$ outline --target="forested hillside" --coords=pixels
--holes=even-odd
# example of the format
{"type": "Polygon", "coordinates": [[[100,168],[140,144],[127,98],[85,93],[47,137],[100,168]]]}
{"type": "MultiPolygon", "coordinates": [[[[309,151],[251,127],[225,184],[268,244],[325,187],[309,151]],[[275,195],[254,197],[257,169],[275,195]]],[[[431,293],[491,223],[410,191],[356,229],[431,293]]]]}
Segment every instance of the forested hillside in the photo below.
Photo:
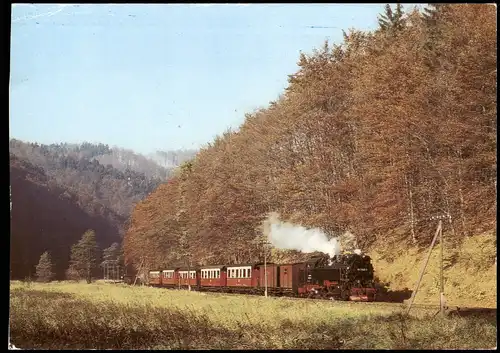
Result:
{"type": "Polygon", "coordinates": [[[19,158],[28,161],[34,165],[43,169],[48,176],[56,183],[76,195],[79,206],[89,212],[99,212],[99,205],[103,205],[123,217],[128,218],[134,204],[143,198],[164,180],[168,171],[156,165],[157,170],[162,170],[163,177],[147,177],[144,172],[137,171],[138,166],[130,156],[133,152],[128,152],[128,158],[122,150],[112,150],[107,145],[86,143],[79,145],[62,144],[42,145],[35,143],[27,143],[16,140],[10,140],[10,151],[19,158]],[[132,168],[124,168],[128,164],[132,168]]]}
{"type": "Polygon", "coordinates": [[[95,229],[99,244],[103,248],[115,241],[121,242],[120,230],[125,219],[115,214],[100,203],[93,206],[101,211],[97,213],[87,213],[79,204],[78,197],[67,190],[59,186],[47,176],[44,170],[18,158],[11,153],[10,158],[10,178],[12,194],[12,204],[10,234],[10,248],[11,278],[23,278],[34,274],[34,268],[43,252],[47,250],[51,252],[55,265],[56,278],[62,279],[68,264],[70,248],[81,236],[89,228],[95,229]]]}
{"type": "Polygon", "coordinates": [[[113,148],[103,144],[63,144],[41,145],[12,139],[10,143],[11,185],[12,189],[11,254],[12,274],[15,278],[27,276],[32,272],[41,254],[46,250],[50,251],[56,263],[57,274],[60,279],[68,263],[70,246],[88,229],[95,229],[101,248],[107,247],[114,241],[121,242],[126,222],[134,205],[145,197],[172,173],[173,163],[168,170],[160,166],[152,160],[128,150],[113,148]]]}
{"type": "Polygon", "coordinates": [[[125,239],[124,249],[128,262],[137,264],[144,259],[150,268],[188,259],[195,263],[228,263],[254,261],[262,257],[261,224],[271,210],[280,214],[281,219],[305,226],[321,228],[333,236],[349,230],[356,238],[362,249],[368,250],[377,242],[394,242],[404,246],[422,247],[430,244],[435,223],[428,220],[437,215],[448,215],[445,226],[449,244],[460,244],[466,237],[494,229],[496,221],[496,63],[496,10],[494,6],[471,4],[433,5],[422,13],[415,11],[404,15],[401,8],[381,14],[379,28],[374,32],[347,31],[341,44],[328,43],[311,54],[300,54],[299,71],[289,76],[289,85],[280,98],[268,107],[246,117],[238,131],[227,131],[203,149],[173,177],[135,207],[125,239]]]}

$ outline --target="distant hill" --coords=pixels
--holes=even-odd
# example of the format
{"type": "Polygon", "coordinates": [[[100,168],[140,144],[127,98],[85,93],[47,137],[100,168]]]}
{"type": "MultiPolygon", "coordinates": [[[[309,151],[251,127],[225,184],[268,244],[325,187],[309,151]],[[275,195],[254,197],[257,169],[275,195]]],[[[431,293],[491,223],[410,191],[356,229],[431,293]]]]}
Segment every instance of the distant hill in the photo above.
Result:
{"type": "Polygon", "coordinates": [[[162,167],[166,169],[170,169],[175,168],[180,165],[184,162],[191,159],[195,156],[198,151],[196,150],[175,150],[171,151],[157,151],[154,153],[148,155],[148,158],[156,163],[162,167]]]}
{"type": "Polygon", "coordinates": [[[171,163],[168,168],[164,168],[151,159],[129,150],[118,148],[111,148],[107,145],[86,143],[80,145],[67,143],[46,145],[11,139],[10,144],[11,182],[13,206],[11,228],[12,276],[26,277],[34,268],[41,253],[46,250],[53,252],[53,258],[58,264],[58,274],[62,275],[67,265],[70,246],[77,241],[87,228],[95,229],[102,248],[109,246],[112,242],[121,240],[127,220],[134,205],[145,197],[160,184],[168,179],[177,164],[171,163]]]}
{"type": "Polygon", "coordinates": [[[125,219],[104,206],[95,204],[95,209],[100,208],[98,213],[89,213],[79,206],[77,196],[65,189],[60,187],[40,168],[11,154],[10,159],[10,178],[12,193],[12,203],[10,235],[11,274],[12,278],[23,278],[33,273],[40,256],[45,250],[49,250],[55,263],[55,271],[58,278],[62,279],[68,264],[71,245],[78,241],[84,231],[90,228],[94,229],[101,248],[109,246],[113,242],[121,240],[120,231],[125,219]]]}

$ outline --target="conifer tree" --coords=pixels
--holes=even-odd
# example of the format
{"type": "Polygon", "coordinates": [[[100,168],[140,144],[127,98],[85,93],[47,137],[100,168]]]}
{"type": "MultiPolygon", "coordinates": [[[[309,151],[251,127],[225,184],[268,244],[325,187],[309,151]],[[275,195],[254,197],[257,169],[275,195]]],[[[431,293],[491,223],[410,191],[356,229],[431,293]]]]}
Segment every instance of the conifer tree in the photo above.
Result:
{"type": "Polygon", "coordinates": [[[384,31],[397,31],[402,30],[405,26],[405,20],[403,17],[404,13],[402,5],[398,3],[394,12],[389,4],[386,4],[384,14],[379,15],[378,21],[380,28],[384,31]]]}
{"type": "Polygon", "coordinates": [[[53,270],[52,272],[53,266],[50,255],[46,250],[40,257],[39,263],[36,267],[36,274],[38,281],[45,282],[49,282],[53,279],[54,275],[53,270]]]}
{"type": "Polygon", "coordinates": [[[67,272],[67,276],[71,276],[73,279],[86,278],[87,283],[91,283],[93,270],[97,267],[97,246],[95,234],[94,230],[87,230],[77,244],[73,245],[71,251],[70,266],[67,272]]]}

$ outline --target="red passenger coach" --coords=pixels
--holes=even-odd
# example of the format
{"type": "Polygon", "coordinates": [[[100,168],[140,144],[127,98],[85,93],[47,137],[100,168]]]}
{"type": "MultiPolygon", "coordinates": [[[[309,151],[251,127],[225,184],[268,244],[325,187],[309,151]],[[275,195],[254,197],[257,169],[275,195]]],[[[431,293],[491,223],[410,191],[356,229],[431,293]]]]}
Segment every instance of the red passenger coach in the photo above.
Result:
{"type": "Polygon", "coordinates": [[[174,287],[179,284],[177,271],[179,269],[168,269],[162,271],[162,281],[161,285],[165,287],[174,287]]]}
{"type": "Polygon", "coordinates": [[[191,287],[197,286],[197,275],[196,270],[179,269],[177,272],[178,275],[177,284],[182,287],[186,287],[191,284],[191,287]]]}
{"type": "Polygon", "coordinates": [[[200,287],[206,287],[210,289],[220,289],[226,287],[227,283],[226,266],[206,266],[201,268],[199,273],[200,279],[200,287]]]}
{"type": "Polygon", "coordinates": [[[161,280],[160,271],[150,271],[149,274],[149,285],[154,286],[160,286],[161,284],[161,280]]]}
{"type": "Polygon", "coordinates": [[[246,288],[250,289],[253,287],[257,287],[258,284],[259,272],[258,268],[250,264],[247,265],[227,266],[227,287],[238,288],[246,288]]]}

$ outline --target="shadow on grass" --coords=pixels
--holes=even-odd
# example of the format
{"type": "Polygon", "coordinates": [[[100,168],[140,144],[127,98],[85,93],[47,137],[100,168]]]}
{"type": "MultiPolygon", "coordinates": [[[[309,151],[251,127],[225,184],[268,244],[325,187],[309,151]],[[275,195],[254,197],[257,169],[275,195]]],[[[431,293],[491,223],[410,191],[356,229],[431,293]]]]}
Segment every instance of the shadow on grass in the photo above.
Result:
{"type": "Polygon", "coordinates": [[[402,303],[406,300],[410,299],[413,291],[407,288],[402,290],[398,290],[394,291],[389,289],[390,283],[385,283],[380,281],[376,278],[376,283],[375,285],[377,290],[377,294],[376,301],[381,302],[402,303]]]}

